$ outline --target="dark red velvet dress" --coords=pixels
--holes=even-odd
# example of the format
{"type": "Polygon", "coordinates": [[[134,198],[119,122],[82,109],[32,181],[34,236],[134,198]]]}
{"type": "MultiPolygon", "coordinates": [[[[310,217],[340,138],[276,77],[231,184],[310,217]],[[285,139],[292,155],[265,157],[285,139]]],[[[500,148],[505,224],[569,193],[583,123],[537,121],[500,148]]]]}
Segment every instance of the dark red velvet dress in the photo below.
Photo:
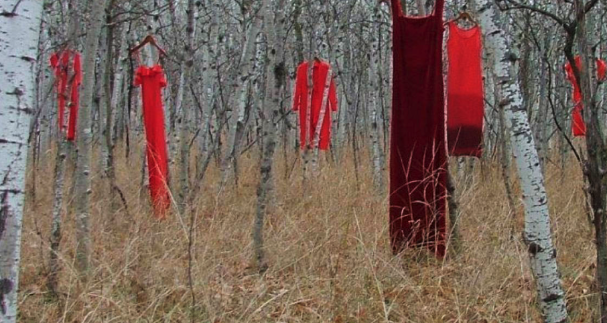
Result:
{"type": "Polygon", "coordinates": [[[393,15],[393,103],[391,125],[390,171],[390,233],[393,252],[396,253],[406,247],[427,247],[438,256],[445,256],[445,244],[446,174],[447,160],[445,109],[442,67],[443,21],[442,22],[444,0],[437,0],[434,13],[426,17],[416,18],[403,16],[400,0],[391,0],[393,15]]]}

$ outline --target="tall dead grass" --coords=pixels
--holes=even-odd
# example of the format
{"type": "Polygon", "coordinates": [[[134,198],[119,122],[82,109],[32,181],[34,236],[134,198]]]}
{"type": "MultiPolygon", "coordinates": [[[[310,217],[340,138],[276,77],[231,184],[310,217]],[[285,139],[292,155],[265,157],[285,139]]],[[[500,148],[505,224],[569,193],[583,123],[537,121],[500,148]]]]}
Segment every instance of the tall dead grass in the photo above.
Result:
{"type": "MultiPolygon", "coordinates": [[[[192,309],[187,274],[188,219],[175,213],[162,223],[154,220],[147,203],[147,190],[140,188],[142,154],[136,151],[128,162],[118,153],[117,175],[128,205],[128,214],[123,209],[114,214],[108,214],[109,199],[100,172],[95,173],[92,211],[93,253],[91,278],[86,282],[80,281],[74,268],[75,233],[73,212],[65,212],[61,253],[60,298],[52,299],[45,290],[53,187],[53,152],[47,152],[37,172],[36,197],[28,199],[24,225],[20,296],[20,322],[189,322],[192,314],[195,322],[539,322],[540,318],[536,307],[534,284],[529,270],[526,251],[520,240],[523,224],[520,200],[514,223],[510,215],[498,164],[477,167],[468,188],[457,178],[457,187],[460,200],[462,248],[460,253],[439,261],[422,250],[410,250],[399,256],[393,256],[389,247],[387,195],[374,192],[368,159],[362,159],[358,185],[351,156],[336,165],[324,160],[319,176],[304,190],[301,179],[301,166],[297,164],[290,178],[286,179],[282,153],[277,154],[276,198],[265,228],[266,245],[270,268],[262,277],[252,267],[251,227],[253,222],[258,176],[258,153],[252,149],[240,160],[241,174],[238,187],[230,186],[219,192],[216,186],[220,176],[215,166],[209,169],[196,209],[197,220],[194,232],[194,289],[198,304],[192,309]],[[509,235],[513,224],[517,230],[514,239],[509,235]]],[[[589,322],[594,264],[593,234],[584,212],[581,173],[572,161],[564,172],[552,165],[547,166],[547,184],[554,235],[570,313],[574,322],[589,322]]],[[[289,167],[297,156],[290,154],[289,167]]]]}

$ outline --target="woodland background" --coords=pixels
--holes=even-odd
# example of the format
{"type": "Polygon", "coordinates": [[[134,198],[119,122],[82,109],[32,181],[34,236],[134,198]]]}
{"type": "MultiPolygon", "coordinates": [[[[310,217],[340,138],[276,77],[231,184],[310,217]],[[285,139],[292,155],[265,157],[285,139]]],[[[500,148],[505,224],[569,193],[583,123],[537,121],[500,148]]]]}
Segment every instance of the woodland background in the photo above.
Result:
{"type": "MultiPolygon", "coordinates": [[[[480,159],[454,158],[450,160],[459,220],[448,258],[439,261],[422,250],[409,250],[396,258],[390,251],[388,234],[387,169],[391,99],[391,19],[389,6],[376,0],[228,0],[190,0],[96,1],[61,0],[44,2],[36,67],[35,113],[31,121],[19,295],[20,322],[535,322],[542,321],[527,249],[522,237],[524,213],[519,182],[512,161],[511,135],[492,63],[484,63],[486,100],[484,156],[480,159]],[[151,33],[168,54],[160,58],[169,84],[164,93],[173,204],[167,221],[153,219],[147,188],[140,91],[132,85],[137,62],[127,51],[151,33]],[[308,162],[299,150],[297,116],[291,109],[296,66],[316,55],[332,63],[338,91],[339,109],[333,116],[331,149],[308,162]],[[79,143],[66,142],[58,132],[54,80],[48,61],[51,54],[64,48],[95,51],[94,74],[89,73],[92,103],[81,118],[90,121],[90,137],[79,132],[79,143]],[[78,154],[90,153],[90,195],[77,179],[78,154]],[[90,234],[83,243],[81,211],[84,200],[90,200],[87,226],[90,234]],[[265,238],[262,255],[250,232],[261,225],[265,238]],[[94,45],[86,35],[94,31],[94,18],[100,18],[100,36],[94,45]],[[264,181],[264,164],[273,160],[273,181],[264,181]],[[89,247],[89,258],[81,259],[82,246],[89,247]],[[260,212],[266,215],[265,222],[254,221],[260,212]],[[89,279],[80,279],[84,269],[89,279]]],[[[585,140],[570,136],[571,87],[563,70],[568,34],[558,22],[538,11],[548,12],[567,21],[576,21],[575,1],[534,1],[526,8],[516,1],[496,1],[502,9],[500,26],[511,40],[509,51],[546,183],[552,233],[570,320],[587,323],[597,319],[597,297],[595,228],[583,166],[588,154],[585,140]]],[[[585,17],[585,38],[599,57],[607,58],[607,1],[589,1],[594,4],[585,17]]],[[[446,20],[465,10],[473,15],[488,1],[446,1],[446,20]]],[[[433,9],[434,1],[402,1],[409,15],[425,15],[433,9]]],[[[595,87],[600,124],[607,122],[606,86],[595,87]]],[[[142,60],[149,65],[159,60],[155,51],[142,51],[142,60]]]]}

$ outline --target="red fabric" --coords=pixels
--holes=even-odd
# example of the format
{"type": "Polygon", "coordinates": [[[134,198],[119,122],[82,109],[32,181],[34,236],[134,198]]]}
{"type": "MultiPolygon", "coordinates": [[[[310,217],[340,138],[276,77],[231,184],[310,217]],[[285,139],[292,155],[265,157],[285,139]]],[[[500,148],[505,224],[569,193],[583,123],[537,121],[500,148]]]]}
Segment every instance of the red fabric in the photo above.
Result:
{"type": "Polygon", "coordinates": [[[459,28],[455,22],[449,22],[449,39],[447,44],[449,68],[448,67],[447,126],[448,149],[452,156],[468,156],[481,157],[482,153],[484,110],[484,93],[482,76],[481,45],[481,32],[478,26],[466,30],[459,28]]]}
{"type": "Polygon", "coordinates": [[[81,58],[79,53],[71,50],[67,50],[53,54],[50,59],[50,64],[54,71],[57,82],[58,108],[58,122],[60,130],[63,132],[67,130],[66,139],[72,142],[75,138],[77,122],[77,116],[79,105],[79,87],[82,81],[81,58]],[[68,118],[67,127],[65,125],[65,111],[68,86],[70,90],[68,118]],[[68,80],[71,75],[72,78],[68,80]]]}
{"type": "MultiPolygon", "coordinates": [[[[577,83],[570,63],[566,63],[565,68],[568,79],[573,86],[573,101],[575,106],[572,112],[572,131],[574,137],[586,136],[586,126],[583,117],[583,108],[581,91],[577,83]]],[[[601,82],[605,80],[607,75],[607,65],[605,61],[600,59],[596,59],[597,69],[597,76],[599,81],[601,82]]],[[[581,67],[581,59],[579,55],[575,57],[576,66],[580,69],[581,67]]]]}
{"type": "MultiPolygon", "coordinates": [[[[329,63],[315,61],[313,68],[313,83],[311,113],[310,118],[312,119],[309,125],[307,119],[308,95],[308,62],[304,62],[299,65],[297,72],[293,109],[295,111],[299,111],[300,123],[300,141],[302,149],[313,142],[316,129],[320,116],[322,101],[328,72],[331,67],[329,63]]],[[[330,85],[326,109],[321,129],[319,147],[320,150],[327,150],[329,146],[331,131],[331,111],[337,111],[337,99],[335,83],[332,77],[330,85]]]]}
{"type": "Polygon", "coordinates": [[[136,86],[141,86],[143,105],[143,114],[147,146],[147,158],[149,178],[149,186],[151,198],[157,218],[165,218],[165,212],[170,205],[170,195],[168,187],[168,164],[164,120],[163,104],[161,91],[166,85],[166,81],[162,67],[159,64],[152,67],[141,66],[137,69],[134,82],[136,86]]]}
{"type": "Polygon", "coordinates": [[[587,131],[585,123],[583,117],[582,113],[583,111],[582,107],[582,103],[578,103],[574,108],[572,112],[572,131],[574,136],[576,137],[585,136],[587,131]]]}
{"type": "Polygon", "coordinates": [[[445,255],[446,222],[445,218],[446,200],[447,159],[443,78],[442,73],[443,8],[444,0],[437,0],[434,13],[426,17],[416,18],[403,16],[400,0],[391,0],[393,12],[393,103],[391,125],[390,178],[390,233],[393,252],[397,254],[403,247],[425,246],[441,257],[445,255]]]}

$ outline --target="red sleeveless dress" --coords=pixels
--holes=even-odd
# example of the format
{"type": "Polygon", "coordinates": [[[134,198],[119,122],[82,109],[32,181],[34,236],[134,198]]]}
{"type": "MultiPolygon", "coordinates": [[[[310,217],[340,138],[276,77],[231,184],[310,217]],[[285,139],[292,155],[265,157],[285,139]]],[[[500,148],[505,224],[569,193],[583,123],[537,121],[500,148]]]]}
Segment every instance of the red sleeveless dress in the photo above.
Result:
{"type": "Polygon", "coordinates": [[[391,121],[390,170],[390,233],[392,249],[395,254],[406,247],[427,247],[441,257],[445,255],[445,226],[447,158],[443,77],[442,73],[443,13],[444,0],[437,0],[434,12],[429,16],[417,18],[403,16],[400,0],[391,0],[393,13],[393,104],[391,121]]]}
{"type": "Polygon", "coordinates": [[[449,38],[447,44],[448,60],[447,111],[447,126],[448,148],[451,156],[471,156],[480,158],[482,154],[484,107],[484,93],[482,76],[481,45],[481,31],[479,25],[469,29],[462,29],[454,22],[449,22],[449,38]]]}

